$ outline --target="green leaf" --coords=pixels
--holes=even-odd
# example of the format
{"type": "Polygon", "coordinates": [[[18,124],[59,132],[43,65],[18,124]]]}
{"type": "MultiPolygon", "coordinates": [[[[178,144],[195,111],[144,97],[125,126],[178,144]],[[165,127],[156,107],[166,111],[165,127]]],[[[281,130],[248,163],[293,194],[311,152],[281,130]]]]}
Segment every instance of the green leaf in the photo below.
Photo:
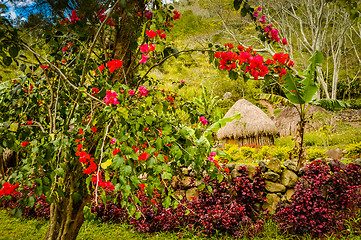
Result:
{"type": "Polygon", "coordinates": [[[7,56],[4,56],[3,58],[3,62],[6,66],[10,66],[12,62],[12,58],[7,56]]]}
{"type": "Polygon", "coordinates": [[[174,209],[176,209],[179,204],[180,203],[176,200],[175,199],[172,203],[173,210],[174,209]]]}
{"type": "Polygon", "coordinates": [[[20,70],[23,72],[25,72],[27,66],[24,64],[23,64],[20,66],[20,70]]]}
{"type": "Polygon", "coordinates": [[[29,197],[28,200],[28,205],[31,209],[33,207],[35,203],[35,199],[34,195],[33,195],[29,197]]]}
{"type": "Polygon", "coordinates": [[[168,180],[172,178],[172,174],[168,172],[164,171],[161,176],[163,179],[168,179],[168,180]]]}
{"type": "Polygon", "coordinates": [[[238,73],[232,70],[230,70],[229,73],[229,78],[233,80],[237,80],[238,76],[238,73]]]}
{"type": "Polygon", "coordinates": [[[166,209],[170,206],[171,202],[171,197],[169,196],[167,196],[162,203],[163,207],[166,209]]]}
{"type": "Polygon", "coordinates": [[[58,176],[62,177],[64,174],[64,169],[62,168],[57,168],[56,170],[55,168],[55,172],[58,176]]]}
{"type": "Polygon", "coordinates": [[[13,123],[11,124],[9,129],[11,130],[9,131],[16,132],[18,129],[19,124],[17,123],[13,123]]]}
{"type": "Polygon", "coordinates": [[[244,0],[234,0],[233,5],[236,11],[238,11],[239,10],[241,5],[243,1],[244,0]]]}
{"type": "Polygon", "coordinates": [[[222,182],[222,181],[224,177],[221,173],[217,175],[217,178],[218,182],[222,182]]]}
{"type": "Polygon", "coordinates": [[[139,219],[142,215],[142,213],[140,212],[136,212],[135,217],[135,219],[139,219]]]}
{"type": "Polygon", "coordinates": [[[122,157],[117,154],[117,155],[114,156],[113,161],[112,168],[115,170],[119,169],[123,164],[124,166],[125,161],[124,157],[122,157]]]}
{"type": "Polygon", "coordinates": [[[128,206],[129,217],[130,215],[132,217],[136,211],[136,209],[135,205],[131,204],[130,206],[128,206]]]}
{"type": "Polygon", "coordinates": [[[132,171],[132,167],[128,165],[126,166],[124,166],[119,169],[123,176],[129,176],[132,171]]]}
{"type": "Polygon", "coordinates": [[[282,85],[283,87],[282,91],[283,90],[286,96],[292,103],[297,104],[303,104],[305,103],[302,96],[300,91],[298,88],[297,80],[289,71],[287,74],[283,76],[284,84],[282,85]]]}
{"type": "Polygon", "coordinates": [[[9,54],[12,58],[16,58],[20,50],[21,49],[17,46],[12,46],[14,47],[10,47],[9,50],[9,54]]]}

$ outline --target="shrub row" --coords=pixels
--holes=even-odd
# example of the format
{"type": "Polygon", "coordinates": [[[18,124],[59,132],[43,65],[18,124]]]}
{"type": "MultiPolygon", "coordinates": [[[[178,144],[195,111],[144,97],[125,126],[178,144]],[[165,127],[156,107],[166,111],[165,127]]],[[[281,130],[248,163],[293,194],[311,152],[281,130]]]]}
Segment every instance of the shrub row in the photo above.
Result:
{"type": "MultiPolygon", "coordinates": [[[[260,218],[261,210],[259,206],[265,199],[265,184],[262,171],[258,169],[252,182],[248,177],[247,169],[241,167],[239,176],[232,181],[228,177],[219,182],[208,177],[204,178],[204,184],[196,199],[190,201],[180,197],[178,203],[165,208],[163,202],[167,194],[154,192],[152,196],[147,196],[142,190],[135,193],[140,201],[137,211],[142,214],[137,220],[134,216],[129,216],[127,210],[121,206],[122,196],[110,191],[106,193],[114,196],[113,201],[104,203],[99,199],[99,205],[92,204],[91,210],[97,217],[98,221],[128,222],[141,232],[176,231],[186,228],[191,231],[202,232],[207,235],[223,232],[233,236],[253,236],[263,230],[264,218],[260,218]]],[[[314,161],[302,169],[302,176],[296,186],[291,202],[284,202],[280,204],[273,218],[281,230],[294,234],[311,234],[317,238],[329,233],[340,234],[347,233],[348,221],[357,215],[361,206],[361,171],[360,167],[352,163],[345,165],[336,160],[328,164],[322,161],[314,161]]],[[[49,205],[44,197],[35,197],[34,205],[25,209],[24,216],[31,217],[49,217],[49,205]]],[[[2,200],[1,207],[15,209],[20,207],[19,199],[25,195],[34,197],[33,186],[18,194],[2,200]]],[[[133,201],[129,197],[127,201],[133,201]]]]}

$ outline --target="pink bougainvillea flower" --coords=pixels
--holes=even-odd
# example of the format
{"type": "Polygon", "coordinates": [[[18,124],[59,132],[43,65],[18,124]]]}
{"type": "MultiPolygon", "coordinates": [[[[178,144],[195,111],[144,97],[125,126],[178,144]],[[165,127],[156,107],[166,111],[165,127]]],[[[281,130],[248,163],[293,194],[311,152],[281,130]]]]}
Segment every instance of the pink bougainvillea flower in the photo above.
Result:
{"type": "Polygon", "coordinates": [[[129,95],[134,95],[135,93],[135,91],[133,90],[129,90],[129,95]]]}
{"type": "Polygon", "coordinates": [[[265,24],[265,18],[266,18],[263,14],[259,20],[260,23],[265,24]]]}
{"type": "Polygon", "coordinates": [[[282,44],[285,45],[287,45],[287,41],[286,38],[283,38],[282,40],[282,44]]]}
{"type": "Polygon", "coordinates": [[[138,91],[139,89],[139,96],[137,97],[146,96],[148,95],[148,91],[145,87],[141,86],[140,85],[138,91]]]}
{"type": "Polygon", "coordinates": [[[199,119],[202,125],[207,125],[208,124],[207,119],[203,116],[201,117],[199,118],[201,119],[199,119]]]}
{"type": "Polygon", "coordinates": [[[142,59],[138,62],[141,63],[146,63],[148,58],[149,58],[149,55],[146,55],[142,54],[142,59]]]}
{"type": "Polygon", "coordinates": [[[110,142],[111,144],[115,144],[117,140],[114,136],[110,142]]]}
{"type": "Polygon", "coordinates": [[[145,45],[142,45],[139,47],[141,52],[144,53],[148,53],[149,51],[148,44],[143,44],[145,45]]]}
{"type": "Polygon", "coordinates": [[[262,7],[258,7],[257,10],[258,11],[262,11],[262,7]]]}
{"type": "Polygon", "coordinates": [[[257,18],[258,16],[258,12],[256,11],[254,11],[254,17],[257,18]]]}
{"type": "Polygon", "coordinates": [[[157,45],[153,44],[150,43],[149,46],[149,51],[154,51],[155,50],[155,46],[157,45]]]}
{"type": "Polygon", "coordinates": [[[117,69],[121,67],[122,67],[123,64],[121,60],[113,59],[115,60],[112,60],[108,62],[107,63],[107,67],[109,68],[109,72],[112,73],[117,69]]]}
{"type": "Polygon", "coordinates": [[[181,80],[181,84],[184,84],[186,82],[183,80],[181,80]]]}
{"type": "Polygon", "coordinates": [[[216,156],[216,152],[214,152],[212,151],[210,155],[210,156],[215,157],[216,156]]]}
{"type": "Polygon", "coordinates": [[[104,98],[105,104],[108,105],[112,104],[115,105],[119,104],[118,99],[117,100],[118,94],[114,91],[109,90],[106,92],[106,96],[104,98]]]}
{"type": "Polygon", "coordinates": [[[152,39],[157,36],[157,32],[156,32],[153,30],[146,30],[146,35],[152,39]]]}

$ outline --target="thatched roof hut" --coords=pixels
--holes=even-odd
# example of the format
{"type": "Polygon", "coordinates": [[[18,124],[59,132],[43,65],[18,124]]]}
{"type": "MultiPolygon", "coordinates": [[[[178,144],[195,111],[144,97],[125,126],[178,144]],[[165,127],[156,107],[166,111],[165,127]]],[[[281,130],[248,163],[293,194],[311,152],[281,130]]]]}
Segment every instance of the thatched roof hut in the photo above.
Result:
{"type": "MultiPolygon", "coordinates": [[[[274,120],[277,128],[279,130],[280,136],[285,136],[294,135],[296,134],[298,125],[297,125],[300,120],[299,115],[296,108],[288,106],[284,109],[276,116],[274,120]]],[[[305,131],[316,130],[323,126],[322,125],[322,124],[316,121],[311,121],[306,124],[306,126],[305,131]]],[[[316,112],[325,112],[326,110],[320,107],[313,105],[311,105],[307,112],[306,116],[310,116],[312,115],[316,112]]]]}
{"type": "Polygon", "coordinates": [[[240,146],[249,145],[267,145],[274,144],[274,138],[278,133],[278,132],[274,123],[262,110],[245,99],[241,99],[236,102],[232,107],[226,114],[225,117],[231,117],[237,112],[241,112],[241,119],[236,119],[231,122],[229,122],[217,132],[217,138],[223,141],[223,145],[227,143],[228,144],[236,144],[240,146]]]}

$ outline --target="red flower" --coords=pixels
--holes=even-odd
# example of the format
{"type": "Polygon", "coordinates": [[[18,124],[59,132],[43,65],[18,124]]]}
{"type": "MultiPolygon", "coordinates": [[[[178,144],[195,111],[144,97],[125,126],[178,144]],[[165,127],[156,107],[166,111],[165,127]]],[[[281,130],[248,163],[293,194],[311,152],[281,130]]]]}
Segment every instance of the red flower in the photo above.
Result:
{"type": "Polygon", "coordinates": [[[155,199],[151,199],[151,203],[154,204],[156,204],[156,200],[155,199]]]}
{"type": "Polygon", "coordinates": [[[283,38],[282,40],[282,44],[285,45],[287,45],[287,41],[286,38],[283,38]]]}
{"type": "Polygon", "coordinates": [[[120,149],[116,148],[115,148],[112,154],[113,154],[114,157],[118,152],[122,151],[120,149]]]}
{"type": "Polygon", "coordinates": [[[178,11],[174,10],[176,11],[173,11],[174,14],[173,19],[175,20],[180,19],[180,15],[181,16],[178,11]]]}
{"type": "Polygon", "coordinates": [[[143,153],[139,156],[138,157],[139,162],[140,161],[144,161],[148,159],[150,155],[149,153],[143,153]]]}
{"type": "Polygon", "coordinates": [[[94,127],[91,127],[91,130],[94,132],[98,131],[97,130],[96,126],[92,126],[94,127]]]}
{"type": "Polygon", "coordinates": [[[93,89],[92,87],[92,91],[95,95],[96,94],[99,92],[99,89],[94,87],[93,89]]]}
{"type": "Polygon", "coordinates": [[[122,67],[123,64],[121,60],[114,59],[114,60],[108,62],[107,65],[109,68],[109,72],[112,73],[117,69],[121,67],[122,67]]]}
{"type": "Polygon", "coordinates": [[[143,184],[139,184],[139,186],[141,189],[141,191],[143,191],[145,187],[145,184],[141,183],[143,184]]]}
{"type": "Polygon", "coordinates": [[[232,43],[227,43],[226,42],[225,47],[229,47],[227,48],[232,49],[234,47],[232,43]]]}
{"type": "Polygon", "coordinates": [[[85,133],[83,131],[81,127],[79,130],[79,134],[82,135],[85,133]]]}
{"type": "Polygon", "coordinates": [[[147,30],[146,33],[146,35],[152,39],[156,36],[157,36],[157,32],[156,32],[153,30],[147,30]]]}
{"type": "Polygon", "coordinates": [[[22,143],[21,141],[21,146],[24,147],[25,147],[31,143],[27,141],[23,141],[22,143]]]}
{"type": "Polygon", "coordinates": [[[67,51],[67,47],[63,47],[62,51],[64,52],[67,51]]]}
{"type": "Polygon", "coordinates": [[[71,23],[74,23],[79,20],[79,17],[77,17],[77,14],[75,10],[73,10],[70,18],[71,20],[70,19],[71,23]]]}
{"type": "Polygon", "coordinates": [[[32,125],[32,121],[26,121],[27,125],[32,125]]]}
{"type": "Polygon", "coordinates": [[[160,39],[162,39],[166,38],[166,35],[163,30],[159,30],[155,32],[159,35],[160,39]]]}
{"type": "Polygon", "coordinates": [[[227,168],[225,168],[224,171],[228,173],[231,171],[227,168]]]}

